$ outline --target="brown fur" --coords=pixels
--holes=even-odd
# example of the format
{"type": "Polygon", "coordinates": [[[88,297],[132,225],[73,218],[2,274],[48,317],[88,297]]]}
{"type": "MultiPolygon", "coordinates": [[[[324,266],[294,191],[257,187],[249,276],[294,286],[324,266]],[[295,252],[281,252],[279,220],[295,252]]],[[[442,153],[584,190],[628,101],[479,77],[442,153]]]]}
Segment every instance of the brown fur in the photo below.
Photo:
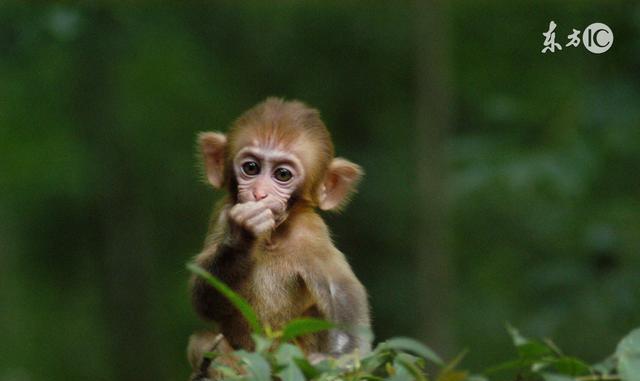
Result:
{"type": "MultiPolygon", "coordinates": [[[[225,141],[224,154],[224,169],[215,163],[221,139],[211,145],[202,142],[216,134],[212,133],[200,134],[200,140],[208,178],[216,180],[216,170],[224,174],[224,184],[209,181],[215,186],[227,186],[230,193],[228,199],[224,200],[212,219],[203,252],[196,257],[196,262],[229,284],[234,290],[247,299],[262,321],[277,330],[292,319],[305,316],[324,318],[344,327],[369,327],[369,311],[365,289],[353,273],[344,256],[333,244],[327,226],[313,208],[334,209],[342,205],[361,176],[361,171],[358,166],[343,159],[334,159],[330,136],[316,111],[299,102],[290,102],[271,98],[248,111],[235,121],[225,141]],[[229,229],[226,214],[236,201],[236,193],[232,164],[235,155],[241,148],[257,142],[263,147],[271,147],[291,152],[301,159],[307,175],[289,206],[287,219],[273,231],[269,239],[248,240],[241,248],[226,245],[229,229]]],[[[218,321],[221,332],[232,347],[249,349],[253,347],[248,325],[236,310],[200,278],[195,277],[191,279],[194,308],[204,319],[218,321]]],[[[331,331],[302,337],[298,342],[307,353],[341,354],[356,349],[367,351],[370,343],[350,331],[336,329],[331,331]]],[[[200,346],[190,349],[192,359],[198,356],[202,341],[197,341],[200,346]]]]}

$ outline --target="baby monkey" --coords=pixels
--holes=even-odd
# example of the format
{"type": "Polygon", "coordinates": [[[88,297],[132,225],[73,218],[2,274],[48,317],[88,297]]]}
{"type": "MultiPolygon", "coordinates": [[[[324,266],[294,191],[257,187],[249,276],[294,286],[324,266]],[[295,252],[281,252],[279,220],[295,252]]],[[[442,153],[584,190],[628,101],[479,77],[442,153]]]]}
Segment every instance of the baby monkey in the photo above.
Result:
{"type": "MultiPolygon", "coordinates": [[[[196,263],[227,284],[249,302],[262,322],[277,330],[296,317],[316,317],[335,323],[337,328],[330,331],[307,335],[297,341],[308,355],[339,355],[359,349],[362,354],[370,349],[370,342],[351,328],[370,326],[369,308],[365,289],[355,276],[344,256],[333,244],[327,226],[315,210],[337,210],[345,205],[362,175],[361,167],[349,161],[335,157],[330,135],[317,111],[300,102],[269,98],[239,116],[226,135],[216,132],[204,132],[199,135],[198,141],[207,180],[214,188],[227,188],[227,196],[219,205],[212,218],[203,251],[196,258],[196,263]]],[[[232,348],[253,349],[249,325],[228,300],[199,277],[194,276],[191,281],[193,307],[203,319],[216,321],[221,333],[232,348]]],[[[192,365],[196,371],[202,366],[202,353],[209,350],[215,336],[210,333],[192,336],[189,352],[192,365]]]]}

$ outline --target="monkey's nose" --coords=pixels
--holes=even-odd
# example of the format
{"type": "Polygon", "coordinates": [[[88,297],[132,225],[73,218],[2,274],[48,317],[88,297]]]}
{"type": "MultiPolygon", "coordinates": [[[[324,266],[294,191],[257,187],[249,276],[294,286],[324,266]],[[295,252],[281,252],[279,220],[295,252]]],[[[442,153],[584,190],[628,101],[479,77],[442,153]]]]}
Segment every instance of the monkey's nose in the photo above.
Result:
{"type": "Polygon", "coordinates": [[[254,191],[253,194],[256,201],[260,201],[267,197],[268,194],[265,192],[254,191]]]}

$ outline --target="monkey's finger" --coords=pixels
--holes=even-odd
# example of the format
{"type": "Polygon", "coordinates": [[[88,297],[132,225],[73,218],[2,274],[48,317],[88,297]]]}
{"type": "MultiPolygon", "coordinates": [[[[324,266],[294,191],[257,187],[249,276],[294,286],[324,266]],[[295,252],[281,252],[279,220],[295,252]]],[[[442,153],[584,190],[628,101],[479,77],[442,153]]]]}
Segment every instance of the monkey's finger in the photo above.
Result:
{"type": "Polygon", "coordinates": [[[242,213],[248,210],[250,210],[256,207],[258,202],[252,201],[241,203],[234,204],[230,211],[230,213],[235,214],[242,213]]]}
{"type": "Polygon", "coordinates": [[[236,204],[231,207],[228,213],[228,215],[230,218],[235,220],[239,216],[241,212],[247,208],[247,204],[236,204]]]}
{"type": "Polygon", "coordinates": [[[265,209],[264,211],[257,215],[251,218],[246,220],[244,224],[248,229],[252,230],[257,226],[262,224],[267,221],[272,220],[274,220],[274,216],[271,210],[269,209],[265,209]]]}
{"type": "Polygon", "coordinates": [[[235,222],[241,223],[261,213],[268,208],[262,203],[258,202],[251,201],[244,203],[235,205],[230,212],[230,216],[235,222]]]}
{"type": "Polygon", "coordinates": [[[275,221],[272,219],[265,221],[254,227],[253,232],[257,237],[262,236],[266,234],[270,234],[271,232],[275,227],[275,221]]]}
{"type": "Polygon", "coordinates": [[[260,202],[256,202],[251,205],[251,207],[244,211],[240,217],[241,218],[246,221],[262,214],[269,210],[265,203],[260,202]]]}
{"type": "Polygon", "coordinates": [[[245,222],[244,227],[249,231],[253,233],[256,237],[262,235],[265,231],[265,229],[268,230],[272,222],[275,227],[275,221],[272,212],[268,209],[262,213],[245,222]]]}
{"type": "Polygon", "coordinates": [[[286,210],[286,203],[283,201],[274,197],[268,197],[263,201],[267,204],[268,208],[272,210],[276,215],[282,213],[286,210]]]}

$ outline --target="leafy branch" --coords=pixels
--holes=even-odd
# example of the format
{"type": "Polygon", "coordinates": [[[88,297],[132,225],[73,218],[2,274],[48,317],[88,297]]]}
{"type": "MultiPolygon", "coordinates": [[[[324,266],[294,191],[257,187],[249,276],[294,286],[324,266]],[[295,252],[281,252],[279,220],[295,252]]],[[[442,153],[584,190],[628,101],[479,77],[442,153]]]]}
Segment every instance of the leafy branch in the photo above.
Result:
{"type": "Polygon", "coordinates": [[[577,358],[567,355],[550,339],[537,340],[525,337],[515,328],[508,324],[507,329],[516,349],[516,358],[488,368],[479,375],[459,368],[466,352],[460,354],[450,361],[445,361],[432,349],[413,339],[398,337],[379,343],[370,353],[362,354],[357,351],[337,358],[327,358],[313,363],[293,341],[298,337],[334,328],[334,324],[318,319],[295,319],[277,331],[262,323],[248,302],[211,274],[195,264],[188,264],[187,268],[196,275],[200,276],[219,292],[229,299],[247,321],[252,329],[255,346],[255,352],[240,350],[230,353],[225,362],[219,353],[207,353],[212,360],[211,367],[223,380],[290,381],[316,380],[321,381],[357,381],[361,380],[378,381],[480,381],[503,380],[532,381],[640,381],[640,329],[636,329],[620,341],[614,354],[601,363],[591,365],[577,358]],[[436,370],[433,374],[427,374],[426,363],[432,363],[436,370]],[[229,366],[228,358],[232,358],[236,366],[229,366]]]}

